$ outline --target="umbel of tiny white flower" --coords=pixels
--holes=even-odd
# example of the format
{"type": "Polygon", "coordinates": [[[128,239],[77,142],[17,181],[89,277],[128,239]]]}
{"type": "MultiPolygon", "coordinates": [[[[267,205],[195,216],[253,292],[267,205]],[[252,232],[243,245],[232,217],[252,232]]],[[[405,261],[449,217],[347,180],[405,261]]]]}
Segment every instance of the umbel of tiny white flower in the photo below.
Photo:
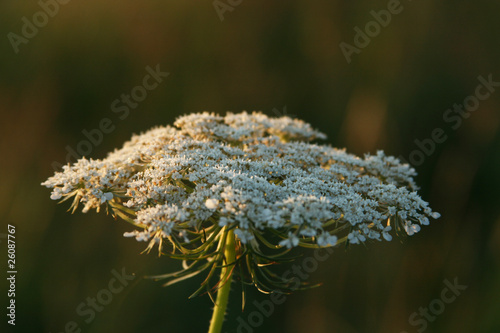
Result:
{"type": "Polygon", "coordinates": [[[116,218],[120,218],[137,227],[124,235],[148,243],[147,252],[157,245],[160,254],[183,260],[183,270],[154,278],[166,280],[168,285],[204,272],[208,275],[194,295],[205,292],[211,295],[229,281],[234,271],[242,283],[254,285],[263,292],[289,292],[295,281],[281,278],[271,270],[270,265],[287,261],[287,254],[295,247],[313,248],[364,243],[368,241],[390,241],[394,234],[400,236],[412,235],[420,230],[420,225],[429,225],[429,219],[439,217],[417,193],[414,180],[415,170],[394,157],[386,156],[382,151],[360,158],[329,146],[310,143],[316,139],[325,139],[324,135],[303,121],[286,117],[271,118],[259,112],[234,114],[229,112],[225,117],[206,112],[179,117],[172,126],[158,127],[136,136],[102,160],[82,158],[72,165],[66,166],[42,184],[52,189],[51,199],[64,201],[72,198],[72,213],[82,202],[84,211],[104,209],[116,218]],[[217,280],[214,273],[221,269],[227,271],[217,280]],[[228,244],[233,246],[234,258],[227,254],[228,244]]]}

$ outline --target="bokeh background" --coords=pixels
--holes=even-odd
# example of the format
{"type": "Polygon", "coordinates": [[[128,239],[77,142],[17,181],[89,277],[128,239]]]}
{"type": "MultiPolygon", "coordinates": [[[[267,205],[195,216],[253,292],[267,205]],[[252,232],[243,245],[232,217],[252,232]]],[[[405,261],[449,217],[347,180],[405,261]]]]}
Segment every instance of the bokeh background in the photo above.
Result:
{"type": "MultiPolygon", "coordinates": [[[[447,110],[475,93],[479,75],[500,82],[499,1],[402,1],[401,11],[348,62],[339,45],[343,42],[354,45],[355,27],[363,28],[374,19],[370,11],[387,9],[388,1],[356,1],[312,0],[216,2],[224,12],[219,15],[212,1],[96,1],[68,1],[44,24],[42,15],[35,18],[44,25],[15,50],[8,36],[21,35],[25,16],[30,23],[42,7],[37,1],[1,1],[0,6],[0,150],[0,199],[1,237],[5,237],[8,223],[16,225],[17,249],[16,328],[6,325],[5,309],[1,317],[6,332],[206,332],[212,307],[209,297],[187,298],[201,281],[196,278],[166,289],[152,281],[140,279],[142,275],[174,271],[179,264],[163,257],[140,254],[145,245],[121,236],[130,227],[103,214],[66,213],[67,205],[56,205],[41,182],[54,173],[53,162],[66,163],[67,146],[75,148],[85,137],[82,131],[96,129],[103,118],[111,119],[115,130],[104,135],[101,143],[93,146],[87,157],[101,158],[135,134],[160,124],[169,124],[182,114],[206,110],[220,113],[259,110],[271,116],[288,115],[303,119],[328,135],[328,143],[360,155],[382,149],[388,154],[408,158],[417,147],[415,140],[428,139],[435,128],[442,128],[448,138],[416,165],[421,196],[443,217],[407,240],[338,249],[310,275],[310,281],[325,283],[320,288],[294,294],[251,330],[237,327],[256,309],[251,300],[264,301],[270,297],[252,291],[246,310],[241,314],[239,287],[235,283],[224,332],[353,332],[415,332],[422,327],[409,324],[410,314],[440,298],[446,279],[468,287],[421,332],[500,332],[500,190],[500,91],[495,91],[455,130],[442,117],[447,110]],[[111,102],[141,83],[148,65],[170,73],[124,120],[111,110],[111,102]],[[75,309],[108,285],[115,269],[138,276],[88,323],[75,309]],[[73,320],[78,328],[65,328],[73,320]]],[[[0,237],[1,289],[2,310],[7,304],[5,271],[7,256],[6,239],[0,237]]]]}

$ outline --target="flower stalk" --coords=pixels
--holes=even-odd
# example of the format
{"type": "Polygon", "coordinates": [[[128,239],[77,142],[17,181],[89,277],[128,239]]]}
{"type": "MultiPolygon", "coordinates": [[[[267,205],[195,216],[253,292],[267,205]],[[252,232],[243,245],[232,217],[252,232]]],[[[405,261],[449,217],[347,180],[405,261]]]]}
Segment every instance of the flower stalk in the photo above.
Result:
{"type": "Polygon", "coordinates": [[[225,314],[227,308],[232,279],[232,275],[235,261],[236,261],[236,253],[235,240],[233,230],[227,231],[224,252],[224,264],[221,270],[220,279],[221,287],[218,289],[216,301],[209,329],[209,333],[219,333],[221,332],[225,314]]]}

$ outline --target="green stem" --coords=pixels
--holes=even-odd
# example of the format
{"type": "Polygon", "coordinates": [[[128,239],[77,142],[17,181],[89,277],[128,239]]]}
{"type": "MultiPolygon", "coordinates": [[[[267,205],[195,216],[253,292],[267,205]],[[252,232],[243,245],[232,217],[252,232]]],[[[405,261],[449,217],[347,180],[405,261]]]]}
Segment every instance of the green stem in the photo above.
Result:
{"type": "MultiPolygon", "coordinates": [[[[229,297],[232,277],[233,266],[226,266],[221,269],[220,279],[220,283],[224,283],[217,292],[216,304],[215,304],[210,325],[209,332],[207,333],[219,333],[221,332],[229,297]]],[[[224,252],[225,262],[222,264],[226,265],[235,262],[236,258],[234,230],[229,230],[227,234],[224,252]]]]}

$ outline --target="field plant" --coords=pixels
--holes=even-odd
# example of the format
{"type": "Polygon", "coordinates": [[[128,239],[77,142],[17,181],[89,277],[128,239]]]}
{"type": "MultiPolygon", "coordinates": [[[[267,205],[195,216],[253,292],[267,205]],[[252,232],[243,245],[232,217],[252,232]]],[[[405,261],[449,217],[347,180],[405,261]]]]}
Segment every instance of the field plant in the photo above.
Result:
{"type": "MultiPolygon", "coordinates": [[[[415,234],[432,219],[439,217],[417,193],[414,168],[380,152],[360,158],[340,149],[313,143],[316,139],[326,139],[325,135],[301,120],[285,117],[271,118],[259,112],[230,114],[224,116],[206,112],[179,117],[172,126],[158,127],[136,136],[103,159],[82,158],[72,165],[68,165],[41,184],[52,189],[51,199],[71,202],[70,211],[75,212],[81,204],[84,213],[94,208],[130,223],[133,229],[123,235],[146,243],[146,253],[152,250],[183,262],[181,271],[150,277],[165,282],[166,286],[200,274],[206,275],[200,286],[191,296],[207,294],[215,304],[209,333],[221,332],[232,280],[239,281],[243,286],[254,286],[264,293],[290,293],[294,282],[279,276],[273,269],[275,264],[285,264],[294,258],[290,252],[298,246],[311,249],[392,240],[394,236],[404,237],[415,234]]],[[[312,287],[304,282],[303,288],[312,287]]]]}

